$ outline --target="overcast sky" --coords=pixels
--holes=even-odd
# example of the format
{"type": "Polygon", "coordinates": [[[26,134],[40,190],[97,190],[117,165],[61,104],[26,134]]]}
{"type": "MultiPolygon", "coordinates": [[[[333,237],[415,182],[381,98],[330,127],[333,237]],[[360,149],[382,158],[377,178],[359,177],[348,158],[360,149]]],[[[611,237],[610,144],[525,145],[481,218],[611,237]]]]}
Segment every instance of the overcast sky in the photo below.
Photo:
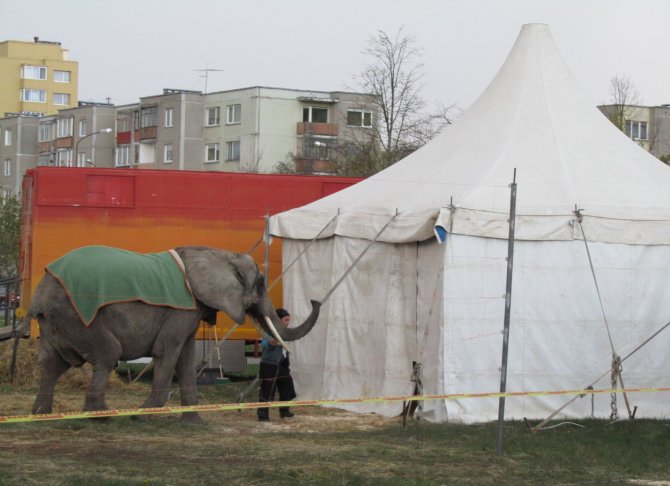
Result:
{"type": "Polygon", "coordinates": [[[160,94],[163,88],[205,90],[204,68],[224,70],[208,73],[207,92],[255,86],[263,86],[328,91],[356,89],[354,78],[369,61],[362,53],[367,41],[378,29],[394,35],[401,27],[416,39],[416,46],[423,49],[423,96],[429,103],[456,104],[464,110],[475,101],[502,65],[523,24],[539,22],[548,24],[559,50],[579,85],[594,105],[609,101],[609,80],[619,73],[630,77],[643,104],[670,103],[670,0],[330,0],[113,0],[0,0],[0,40],[32,40],[34,36],[60,43],[79,64],[79,98],[86,101],[105,101],[108,96],[115,105],[137,102],[140,97],[160,94]]]}

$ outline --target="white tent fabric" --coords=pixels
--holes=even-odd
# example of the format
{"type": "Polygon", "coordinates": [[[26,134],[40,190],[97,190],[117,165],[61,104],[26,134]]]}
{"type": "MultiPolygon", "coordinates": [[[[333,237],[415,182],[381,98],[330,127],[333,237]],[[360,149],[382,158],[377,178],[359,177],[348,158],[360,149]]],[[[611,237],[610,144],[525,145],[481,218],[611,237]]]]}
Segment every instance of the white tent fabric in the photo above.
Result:
{"type": "MultiPolygon", "coordinates": [[[[517,169],[518,197],[508,380],[508,391],[521,392],[609,387],[609,370],[613,351],[623,358],[670,319],[670,280],[663,274],[670,256],[670,169],[623,135],[583,97],[560,58],[546,25],[534,24],[524,26],[505,64],[478,101],[451,127],[420,150],[359,184],[306,206],[271,217],[271,234],[283,237],[284,266],[302,256],[284,278],[284,303],[298,318],[309,312],[308,298],[322,298],[371,244],[369,252],[356,264],[323,307],[317,326],[308,336],[291,344],[294,374],[300,399],[326,399],[407,395],[412,392],[412,361],[422,362],[424,393],[433,395],[498,391],[500,377],[510,191],[508,185],[517,169]],[[581,230],[583,226],[593,262],[592,272],[581,230]],[[577,222],[576,207],[584,219],[577,222]],[[387,222],[389,226],[371,243],[387,222]]],[[[670,368],[670,329],[625,361],[623,375],[627,387],[664,387],[664,371],[670,368]]],[[[426,419],[472,422],[496,419],[498,399],[431,400],[425,403],[426,419]]],[[[507,399],[506,418],[544,418],[572,397],[545,395],[507,399]]],[[[563,411],[561,417],[583,417],[591,414],[609,416],[610,395],[580,398],[563,411]]],[[[670,410],[660,392],[631,396],[640,417],[667,416],[670,410]]],[[[345,404],[348,409],[392,415],[400,412],[400,403],[345,404]]]]}
{"type": "Polygon", "coordinates": [[[348,189],[298,209],[277,215],[273,218],[272,232],[278,236],[297,239],[312,239],[339,210],[340,214],[322,237],[336,235],[371,239],[397,210],[399,215],[379,239],[395,243],[424,240],[432,237],[433,223],[450,229],[454,233],[506,239],[510,184],[516,167],[519,186],[517,240],[563,240],[577,238],[573,224],[575,206],[583,210],[591,241],[638,244],[670,244],[670,169],[622,134],[584,97],[560,57],[546,25],[531,24],[523,27],[515,45],[500,71],[482,95],[458,121],[424,147],[387,169],[348,189]],[[457,210],[452,214],[449,208],[452,201],[457,210]]]}

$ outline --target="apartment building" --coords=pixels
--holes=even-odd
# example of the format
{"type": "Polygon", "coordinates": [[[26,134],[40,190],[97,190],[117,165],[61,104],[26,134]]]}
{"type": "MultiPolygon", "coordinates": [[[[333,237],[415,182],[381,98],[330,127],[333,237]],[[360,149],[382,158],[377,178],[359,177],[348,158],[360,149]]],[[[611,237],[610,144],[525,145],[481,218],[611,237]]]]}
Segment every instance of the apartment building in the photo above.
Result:
{"type": "Polygon", "coordinates": [[[202,162],[204,117],[203,112],[204,100],[201,92],[185,90],[165,89],[162,95],[149,96],[141,98],[139,103],[116,107],[116,154],[114,163],[116,167],[124,167],[147,168],[163,170],[204,170],[202,162]]]}
{"type": "Polygon", "coordinates": [[[372,139],[373,135],[372,125],[377,115],[368,107],[367,96],[358,93],[309,91],[254,86],[253,87],[205,94],[191,91],[167,89],[160,95],[141,98],[140,103],[117,108],[117,146],[116,163],[117,167],[136,166],[140,168],[270,173],[281,163],[294,164],[299,173],[326,173],[331,171],[337,148],[350,140],[372,139]]]}
{"type": "Polygon", "coordinates": [[[614,117],[623,115],[623,129],[624,133],[653,155],[667,163],[670,163],[670,104],[664,104],[659,106],[644,106],[632,105],[623,107],[616,105],[602,105],[598,107],[604,115],[611,119],[614,117]]]}
{"type": "Polygon", "coordinates": [[[59,42],[42,41],[36,36],[32,42],[9,40],[0,43],[0,116],[11,113],[50,115],[57,114],[59,110],[76,106],[78,93],[78,63],[68,59],[68,50],[62,48],[59,42]]]}
{"type": "Polygon", "coordinates": [[[116,106],[107,103],[79,102],[77,107],[59,110],[55,115],[42,116],[15,113],[0,119],[0,127],[3,145],[0,155],[4,171],[0,173],[0,189],[18,194],[24,171],[37,165],[51,165],[61,167],[109,167],[143,169],[273,173],[282,164],[294,167],[296,172],[307,174],[326,174],[334,172],[334,161],[349,143],[359,143],[373,140],[377,114],[368,104],[368,96],[358,93],[311,91],[256,86],[247,88],[203,94],[198,91],[166,89],[159,95],[141,97],[138,103],[116,106]]]}
{"type": "Polygon", "coordinates": [[[0,179],[0,196],[11,194],[18,195],[21,191],[21,182],[26,169],[34,167],[37,162],[37,142],[40,118],[36,115],[16,113],[0,119],[0,162],[1,166],[0,179]]]}

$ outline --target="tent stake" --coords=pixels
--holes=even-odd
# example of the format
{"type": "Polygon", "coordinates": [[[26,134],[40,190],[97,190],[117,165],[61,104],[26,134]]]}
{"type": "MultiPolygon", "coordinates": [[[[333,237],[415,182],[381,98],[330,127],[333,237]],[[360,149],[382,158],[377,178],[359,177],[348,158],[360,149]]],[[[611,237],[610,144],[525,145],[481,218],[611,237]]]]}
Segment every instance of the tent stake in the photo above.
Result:
{"type": "MultiPolygon", "coordinates": [[[[515,224],[516,198],[517,189],[516,178],[516,167],[514,170],[513,182],[511,183],[509,229],[507,267],[507,275],[505,301],[505,308],[503,338],[503,343],[500,388],[501,393],[506,393],[506,386],[510,319],[511,307],[512,285],[514,246],[515,224]]],[[[505,396],[500,396],[499,401],[498,428],[498,437],[496,451],[496,455],[500,456],[502,454],[503,444],[504,413],[505,407],[505,396]]]]}

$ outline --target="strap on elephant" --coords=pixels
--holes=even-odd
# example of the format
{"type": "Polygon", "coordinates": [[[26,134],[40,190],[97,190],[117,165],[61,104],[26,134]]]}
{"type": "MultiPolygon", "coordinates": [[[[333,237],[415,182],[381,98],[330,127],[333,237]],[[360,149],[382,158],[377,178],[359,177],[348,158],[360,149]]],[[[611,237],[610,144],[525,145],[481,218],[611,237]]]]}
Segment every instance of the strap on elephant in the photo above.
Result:
{"type": "MultiPolygon", "coordinates": [[[[407,429],[407,417],[411,415],[418,421],[422,420],[423,410],[423,401],[419,400],[413,400],[409,401],[403,401],[403,408],[402,412],[403,422],[403,429],[407,429]]],[[[413,361],[413,372],[411,380],[414,384],[413,396],[419,396],[423,395],[422,372],[422,363],[413,361]]]]}

